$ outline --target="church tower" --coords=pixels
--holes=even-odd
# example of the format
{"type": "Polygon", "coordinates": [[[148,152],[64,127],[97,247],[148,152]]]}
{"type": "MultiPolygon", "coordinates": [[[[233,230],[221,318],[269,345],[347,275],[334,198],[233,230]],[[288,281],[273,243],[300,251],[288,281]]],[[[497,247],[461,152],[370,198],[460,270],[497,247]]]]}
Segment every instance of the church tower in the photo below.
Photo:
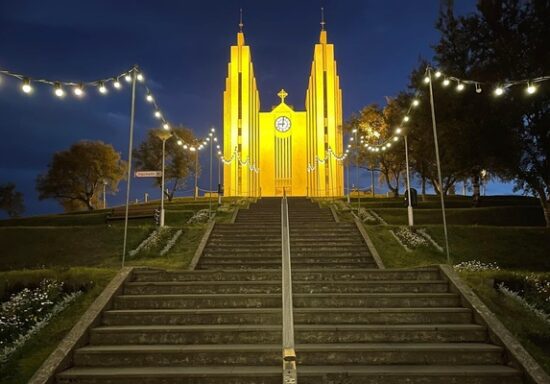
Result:
{"type": "Polygon", "coordinates": [[[343,144],[342,94],[334,53],[334,44],[328,44],[324,18],[321,23],[321,29],[319,43],[315,45],[312,65],[306,95],[307,133],[308,192],[308,196],[344,196],[344,185],[343,162],[339,160],[344,153],[343,144]]]}
{"type": "Polygon", "coordinates": [[[257,197],[262,196],[281,196],[285,193],[290,196],[317,196],[321,197],[340,196],[344,195],[343,164],[342,94],[334,56],[334,45],[328,43],[323,19],[319,42],[315,45],[305,102],[305,111],[297,110],[286,102],[287,92],[283,89],[277,94],[282,101],[269,111],[260,112],[260,101],[249,47],[245,42],[241,16],[240,30],[237,36],[237,45],[231,46],[230,59],[224,94],[224,144],[223,151],[224,175],[224,195],[229,196],[257,197]]]}
{"type": "Polygon", "coordinates": [[[240,29],[237,35],[237,45],[232,46],[230,52],[230,61],[228,65],[228,75],[226,79],[223,99],[224,109],[223,123],[224,127],[224,143],[223,147],[224,167],[224,195],[229,196],[259,196],[259,153],[260,149],[259,126],[259,110],[260,102],[251,55],[250,47],[245,44],[242,19],[241,13],[240,29]]]}

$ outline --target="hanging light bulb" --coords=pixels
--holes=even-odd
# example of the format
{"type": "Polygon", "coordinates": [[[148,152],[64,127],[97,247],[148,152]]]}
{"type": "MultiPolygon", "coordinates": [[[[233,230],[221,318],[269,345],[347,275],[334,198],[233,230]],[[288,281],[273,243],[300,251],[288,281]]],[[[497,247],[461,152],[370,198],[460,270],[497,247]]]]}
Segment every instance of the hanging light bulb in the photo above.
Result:
{"type": "Polygon", "coordinates": [[[103,82],[99,82],[99,86],[98,89],[101,94],[106,94],[108,91],[103,82]]]}
{"type": "Polygon", "coordinates": [[[22,91],[25,93],[30,94],[33,90],[33,88],[31,84],[31,80],[29,78],[25,78],[24,80],[23,78],[23,83],[21,87],[22,91]]]}
{"type": "Polygon", "coordinates": [[[216,142],[218,141],[217,137],[214,137],[213,141],[214,139],[214,142],[216,142]]]}
{"type": "Polygon", "coordinates": [[[115,89],[119,89],[121,88],[121,84],[118,79],[119,78],[113,78],[113,86],[115,89]]]}
{"type": "Polygon", "coordinates": [[[154,113],[154,116],[159,119],[163,116],[162,115],[160,111],[158,110],[157,109],[154,113]]]}
{"type": "Polygon", "coordinates": [[[382,147],[381,150],[384,151],[386,150],[386,147],[382,147]]]}
{"type": "Polygon", "coordinates": [[[504,90],[501,86],[497,86],[494,91],[494,94],[497,96],[501,96],[504,92],[504,90]]]}
{"type": "Polygon", "coordinates": [[[183,149],[188,149],[188,145],[184,144],[183,147],[183,149]]]}
{"type": "Polygon", "coordinates": [[[213,127],[211,129],[212,134],[213,133],[217,130],[213,127]]]}
{"type": "Polygon", "coordinates": [[[83,84],[79,84],[73,88],[73,92],[75,96],[80,97],[82,97],[84,94],[84,88],[83,84]]]}
{"type": "Polygon", "coordinates": [[[435,75],[435,78],[437,78],[441,77],[442,73],[438,70],[439,71],[436,71],[434,75],[435,75]]]}
{"type": "Polygon", "coordinates": [[[136,77],[137,80],[141,82],[145,81],[144,80],[144,75],[143,77],[142,73],[138,73],[136,77]]]}
{"type": "Polygon", "coordinates": [[[527,94],[531,95],[535,93],[537,91],[537,87],[535,85],[531,84],[528,83],[526,90],[527,94]]]}
{"type": "Polygon", "coordinates": [[[220,149],[220,145],[216,145],[216,148],[219,149],[220,149]]]}
{"type": "Polygon", "coordinates": [[[164,123],[163,125],[163,129],[165,130],[169,130],[170,128],[169,124],[168,123],[164,123]]]}
{"type": "Polygon", "coordinates": [[[55,83],[54,88],[54,93],[57,97],[61,98],[65,96],[65,92],[62,87],[60,83],[55,83]]]}
{"type": "Polygon", "coordinates": [[[201,150],[205,147],[201,144],[202,145],[199,145],[198,149],[201,150]]]}
{"type": "Polygon", "coordinates": [[[445,88],[446,87],[450,84],[450,80],[446,78],[446,79],[443,80],[442,84],[445,88]]]}
{"type": "Polygon", "coordinates": [[[154,100],[153,96],[149,93],[147,93],[146,98],[147,101],[149,102],[153,102],[154,100]]]}
{"type": "Polygon", "coordinates": [[[392,144],[388,142],[386,145],[387,148],[390,148],[392,144]]]}
{"type": "Polygon", "coordinates": [[[410,120],[409,116],[405,116],[403,119],[404,122],[408,122],[410,120]]]}
{"type": "Polygon", "coordinates": [[[399,127],[395,129],[395,134],[399,135],[400,133],[401,135],[402,129],[399,127]]]}
{"type": "Polygon", "coordinates": [[[124,77],[126,82],[127,81],[129,84],[132,80],[132,76],[129,74],[126,74],[124,77]]]}
{"type": "Polygon", "coordinates": [[[210,142],[210,137],[208,137],[207,136],[206,141],[210,142]]]}
{"type": "Polygon", "coordinates": [[[430,81],[430,77],[428,76],[426,76],[423,80],[425,84],[428,84],[430,81]]]}
{"type": "Polygon", "coordinates": [[[196,150],[197,149],[193,146],[189,147],[189,149],[191,152],[195,152],[196,150]]]}
{"type": "Polygon", "coordinates": [[[415,99],[412,101],[412,105],[415,107],[417,107],[420,103],[418,99],[415,99]]]}
{"type": "Polygon", "coordinates": [[[482,92],[482,89],[480,84],[478,83],[475,84],[476,93],[478,93],[478,94],[482,92]]]}
{"type": "Polygon", "coordinates": [[[400,139],[396,136],[394,138],[393,136],[393,141],[396,142],[400,139]]]}
{"type": "Polygon", "coordinates": [[[178,145],[182,146],[183,145],[183,141],[182,140],[178,140],[177,143],[178,145]]]}
{"type": "Polygon", "coordinates": [[[216,153],[220,156],[223,154],[221,153],[223,152],[219,151],[216,153]]]}
{"type": "Polygon", "coordinates": [[[464,84],[459,82],[457,85],[456,90],[459,92],[463,91],[465,87],[464,84]]]}

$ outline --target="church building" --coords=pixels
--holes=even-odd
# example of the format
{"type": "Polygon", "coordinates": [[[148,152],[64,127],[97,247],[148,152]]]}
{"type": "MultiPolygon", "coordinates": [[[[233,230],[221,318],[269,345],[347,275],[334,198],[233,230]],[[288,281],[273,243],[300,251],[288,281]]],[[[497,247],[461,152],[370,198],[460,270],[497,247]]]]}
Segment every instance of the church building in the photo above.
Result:
{"type": "Polygon", "coordinates": [[[305,94],[305,111],[296,110],[285,102],[288,93],[283,89],[278,93],[281,102],[269,111],[261,111],[260,97],[251,55],[251,48],[246,44],[241,22],[236,45],[231,46],[224,96],[223,125],[223,144],[224,195],[253,197],[280,196],[285,192],[287,196],[342,196],[344,192],[343,156],[342,96],[334,53],[334,45],[328,43],[326,30],[322,21],[319,42],[315,44],[307,90],[305,94]]]}

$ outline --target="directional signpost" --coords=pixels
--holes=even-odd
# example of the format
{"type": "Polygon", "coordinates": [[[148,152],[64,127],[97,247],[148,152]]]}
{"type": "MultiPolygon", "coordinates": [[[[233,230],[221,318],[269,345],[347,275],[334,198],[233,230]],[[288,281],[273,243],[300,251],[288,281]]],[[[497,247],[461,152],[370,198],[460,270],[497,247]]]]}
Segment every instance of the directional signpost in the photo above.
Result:
{"type": "Polygon", "coordinates": [[[162,177],[162,171],[136,171],[134,175],[139,178],[147,178],[158,177],[162,177]]]}

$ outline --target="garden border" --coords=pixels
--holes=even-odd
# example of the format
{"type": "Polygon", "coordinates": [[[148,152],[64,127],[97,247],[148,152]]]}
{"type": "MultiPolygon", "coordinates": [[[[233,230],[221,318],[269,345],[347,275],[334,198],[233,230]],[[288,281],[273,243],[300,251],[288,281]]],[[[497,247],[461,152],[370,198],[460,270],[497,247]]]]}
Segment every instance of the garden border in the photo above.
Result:
{"type": "Polygon", "coordinates": [[[383,262],[374,244],[370,238],[360,219],[358,218],[356,214],[352,212],[353,217],[357,228],[361,234],[362,237],[365,242],[367,247],[379,269],[385,269],[383,262]]]}
{"type": "Polygon", "coordinates": [[[28,384],[54,384],[56,374],[70,367],[72,363],[73,352],[78,348],[88,343],[89,336],[89,330],[100,322],[102,314],[105,310],[111,307],[114,297],[122,291],[125,282],[131,277],[134,267],[123,267],[94,301],[73,327],[30,379],[28,384]]]}
{"type": "Polygon", "coordinates": [[[206,246],[216,223],[217,222],[213,219],[208,222],[208,223],[204,233],[198,246],[186,270],[194,270],[199,261],[206,246]]]}

